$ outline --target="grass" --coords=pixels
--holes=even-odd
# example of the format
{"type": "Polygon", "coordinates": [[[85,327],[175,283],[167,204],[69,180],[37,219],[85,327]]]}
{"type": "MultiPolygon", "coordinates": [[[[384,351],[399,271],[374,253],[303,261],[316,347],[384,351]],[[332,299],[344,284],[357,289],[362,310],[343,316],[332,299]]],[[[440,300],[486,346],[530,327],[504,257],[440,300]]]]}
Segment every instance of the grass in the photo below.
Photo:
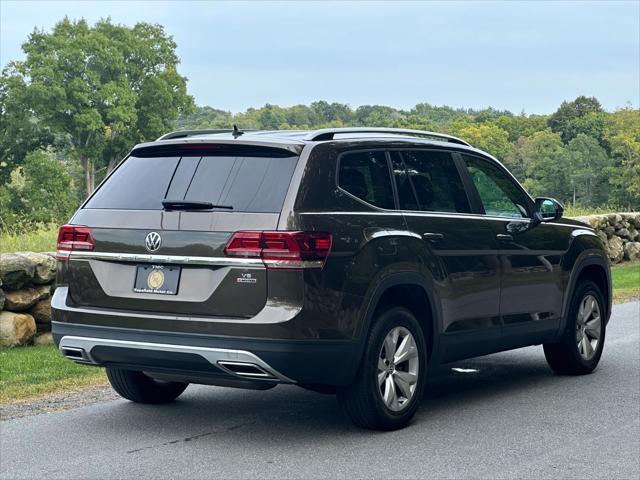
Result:
{"type": "Polygon", "coordinates": [[[585,207],[566,205],[563,214],[564,217],[577,217],[601,214],[615,213],[624,211],[624,209],[618,208],[601,207],[597,208],[585,207]]]}
{"type": "Polygon", "coordinates": [[[47,252],[56,251],[57,227],[45,229],[45,228],[21,234],[6,232],[0,233],[0,253],[10,253],[18,251],[47,252]]]}
{"type": "Polygon", "coordinates": [[[636,300],[640,299],[640,262],[631,262],[622,264],[614,265],[611,269],[612,273],[613,295],[614,303],[621,303],[628,301],[636,300]]]}
{"type": "Polygon", "coordinates": [[[53,393],[75,391],[94,385],[105,385],[107,381],[103,368],[79,365],[63,357],[54,345],[47,346],[32,346],[7,349],[0,349],[0,404],[12,403],[40,397],[53,393]]]}

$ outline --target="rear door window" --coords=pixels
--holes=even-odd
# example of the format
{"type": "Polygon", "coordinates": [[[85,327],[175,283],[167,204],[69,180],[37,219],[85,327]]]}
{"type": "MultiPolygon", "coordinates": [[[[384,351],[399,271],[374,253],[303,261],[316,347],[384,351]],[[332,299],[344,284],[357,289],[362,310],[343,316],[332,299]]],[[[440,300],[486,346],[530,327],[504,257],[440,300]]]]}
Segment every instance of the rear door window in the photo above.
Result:
{"type": "Polygon", "coordinates": [[[394,170],[394,174],[398,191],[401,209],[440,212],[470,213],[470,205],[460,176],[450,153],[441,151],[409,150],[397,153],[392,157],[394,170]]]}
{"type": "Polygon", "coordinates": [[[129,157],[111,176],[89,200],[84,208],[104,209],[161,210],[163,199],[178,200],[204,201],[219,205],[231,205],[236,212],[275,213],[281,210],[297,162],[298,156],[279,157],[257,156],[185,156],[181,157],[129,157]]]}
{"type": "Polygon", "coordinates": [[[341,188],[352,195],[372,205],[386,209],[394,209],[395,205],[388,163],[384,151],[351,152],[343,155],[340,160],[338,183],[341,188]]]}

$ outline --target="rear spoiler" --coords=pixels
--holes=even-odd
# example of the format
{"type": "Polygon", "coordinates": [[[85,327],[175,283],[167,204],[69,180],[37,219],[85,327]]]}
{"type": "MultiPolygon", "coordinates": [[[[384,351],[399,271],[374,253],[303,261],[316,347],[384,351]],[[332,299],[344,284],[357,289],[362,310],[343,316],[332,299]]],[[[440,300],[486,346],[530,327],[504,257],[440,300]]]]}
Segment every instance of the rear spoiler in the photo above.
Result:
{"type": "Polygon", "coordinates": [[[283,158],[300,155],[303,144],[292,144],[265,142],[243,142],[223,140],[213,140],[209,139],[196,142],[180,140],[174,141],[168,140],[138,145],[130,152],[130,156],[143,157],[174,156],[220,156],[277,157],[283,158]]]}

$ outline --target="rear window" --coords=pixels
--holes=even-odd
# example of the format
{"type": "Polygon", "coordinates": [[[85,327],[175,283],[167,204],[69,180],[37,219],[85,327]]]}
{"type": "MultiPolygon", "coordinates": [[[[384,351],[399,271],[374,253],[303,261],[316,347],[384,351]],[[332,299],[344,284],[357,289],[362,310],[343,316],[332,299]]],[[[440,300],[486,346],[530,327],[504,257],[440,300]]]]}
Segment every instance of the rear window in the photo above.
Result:
{"type": "Polygon", "coordinates": [[[85,207],[92,209],[161,210],[163,199],[176,200],[207,201],[217,205],[231,205],[234,211],[262,213],[272,213],[280,211],[297,162],[298,156],[283,157],[253,156],[213,156],[155,157],[135,157],[131,156],[119,167],[89,200],[85,207]]]}
{"type": "Polygon", "coordinates": [[[356,197],[372,205],[386,209],[394,209],[395,207],[388,163],[384,151],[369,151],[344,154],[340,161],[338,184],[344,190],[356,197]]]}

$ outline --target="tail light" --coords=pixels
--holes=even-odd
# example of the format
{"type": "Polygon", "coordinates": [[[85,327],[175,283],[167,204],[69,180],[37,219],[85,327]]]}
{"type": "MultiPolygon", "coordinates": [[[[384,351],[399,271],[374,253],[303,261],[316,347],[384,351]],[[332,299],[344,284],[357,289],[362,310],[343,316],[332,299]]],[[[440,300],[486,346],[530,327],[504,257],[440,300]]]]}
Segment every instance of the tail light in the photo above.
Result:
{"type": "Polygon", "coordinates": [[[95,246],[93,240],[89,227],[72,225],[63,225],[59,230],[57,242],[57,251],[56,258],[63,260],[67,259],[72,251],[88,251],[93,250],[95,246]]]}
{"type": "Polygon", "coordinates": [[[293,269],[322,268],[330,252],[332,241],[332,234],[320,232],[279,231],[241,231],[233,234],[225,248],[225,254],[228,256],[248,258],[261,258],[267,268],[293,269]]]}

